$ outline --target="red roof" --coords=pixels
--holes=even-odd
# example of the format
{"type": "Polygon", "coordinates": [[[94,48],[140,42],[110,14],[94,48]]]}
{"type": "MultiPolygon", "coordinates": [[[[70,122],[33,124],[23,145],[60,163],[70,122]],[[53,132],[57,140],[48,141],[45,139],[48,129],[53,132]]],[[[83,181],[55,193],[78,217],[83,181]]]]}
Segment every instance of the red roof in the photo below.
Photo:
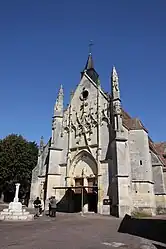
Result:
{"type": "Polygon", "coordinates": [[[163,163],[166,168],[166,142],[160,142],[158,143],[154,143],[154,146],[159,155],[159,156],[163,163]]]}
{"type": "MultiPolygon", "coordinates": [[[[148,134],[148,131],[144,126],[141,121],[137,118],[133,118],[126,112],[122,109],[122,117],[123,125],[129,130],[138,130],[142,129],[146,131],[148,134]]],[[[152,151],[157,155],[165,167],[166,167],[166,142],[154,143],[149,136],[149,146],[152,151]],[[165,157],[164,155],[165,153],[165,157]]]]}
{"type": "Polygon", "coordinates": [[[140,130],[142,129],[146,131],[147,132],[148,132],[147,130],[142,123],[138,118],[133,118],[126,112],[122,109],[122,118],[123,124],[127,129],[132,130],[140,130]]]}

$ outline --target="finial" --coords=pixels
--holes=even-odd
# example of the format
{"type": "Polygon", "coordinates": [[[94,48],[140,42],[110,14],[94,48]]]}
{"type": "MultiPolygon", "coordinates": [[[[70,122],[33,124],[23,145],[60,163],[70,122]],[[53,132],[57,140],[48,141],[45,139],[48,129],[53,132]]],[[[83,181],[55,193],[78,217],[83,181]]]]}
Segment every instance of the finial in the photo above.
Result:
{"type": "Polygon", "coordinates": [[[89,54],[93,53],[92,52],[92,47],[94,44],[92,40],[90,40],[89,45],[89,54]]]}
{"type": "Polygon", "coordinates": [[[45,137],[41,136],[40,141],[40,146],[42,147],[44,144],[44,138],[45,137]]]}
{"type": "Polygon", "coordinates": [[[43,136],[42,135],[40,141],[39,153],[43,151],[44,143],[43,139],[44,140],[43,136]]]}
{"type": "Polygon", "coordinates": [[[113,66],[112,71],[112,76],[118,76],[117,73],[115,66],[113,66]]]}
{"type": "Polygon", "coordinates": [[[59,94],[63,94],[63,85],[62,84],[60,85],[59,94]]]}

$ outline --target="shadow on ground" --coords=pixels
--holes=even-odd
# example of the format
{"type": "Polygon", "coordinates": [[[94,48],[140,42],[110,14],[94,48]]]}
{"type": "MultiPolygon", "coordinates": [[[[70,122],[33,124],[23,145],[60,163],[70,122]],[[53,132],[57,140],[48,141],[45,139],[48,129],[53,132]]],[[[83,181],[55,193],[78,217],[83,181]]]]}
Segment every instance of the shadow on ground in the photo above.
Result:
{"type": "MultiPolygon", "coordinates": [[[[147,239],[165,244],[166,244],[166,220],[156,219],[144,219],[146,218],[141,219],[137,218],[133,218],[130,216],[126,214],[119,227],[118,232],[121,233],[127,233],[136,236],[141,237],[147,239]]],[[[156,248],[161,249],[166,249],[166,245],[159,245],[156,243],[153,244],[156,248]]]]}

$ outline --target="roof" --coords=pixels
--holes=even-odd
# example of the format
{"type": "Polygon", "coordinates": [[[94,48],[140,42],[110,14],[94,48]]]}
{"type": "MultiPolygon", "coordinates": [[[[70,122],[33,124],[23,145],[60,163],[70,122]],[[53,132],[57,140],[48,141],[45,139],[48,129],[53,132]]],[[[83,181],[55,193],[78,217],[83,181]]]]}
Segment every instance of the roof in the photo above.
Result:
{"type": "Polygon", "coordinates": [[[123,108],[122,111],[122,117],[123,125],[129,130],[140,130],[142,129],[146,131],[147,133],[148,131],[144,126],[140,120],[139,118],[132,118],[126,111],[125,112],[123,108]]]}
{"type": "Polygon", "coordinates": [[[166,142],[157,142],[159,143],[154,143],[154,146],[159,156],[159,157],[163,163],[166,168],[166,142]]]}
{"type": "Polygon", "coordinates": [[[88,57],[87,62],[85,66],[85,69],[83,70],[94,69],[94,65],[93,60],[91,52],[88,57]]]}
{"type": "Polygon", "coordinates": [[[81,74],[81,78],[83,75],[85,71],[87,74],[93,81],[94,82],[97,84],[98,84],[99,76],[94,67],[94,65],[92,55],[93,54],[89,53],[88,57],[84,70],[81,74]]]}
{"type": "MultiPolygon", "coordinates": [[[[141,121],[137,118],[132,118],[127,112],[122,109],[122,117],[123,125],[129,130],[139,130],[144,129],[147,133],[148,131],[144,126],[141,121]]],[[[150,137],[149,138],[149,148],[158,156],[160,160],[166,168],[166,142],[164,142],[154,143],[150,137]]]]}

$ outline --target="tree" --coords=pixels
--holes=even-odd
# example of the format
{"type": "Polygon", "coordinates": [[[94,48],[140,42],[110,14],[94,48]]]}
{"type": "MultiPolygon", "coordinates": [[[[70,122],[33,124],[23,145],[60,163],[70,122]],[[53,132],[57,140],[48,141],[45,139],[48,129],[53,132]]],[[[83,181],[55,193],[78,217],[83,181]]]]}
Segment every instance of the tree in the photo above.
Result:
{"type": "Polygon", "coordinates": [[[0,141],[0,190],[12,197],[8,199],[14,198],[13,197],[15,192],[15,183],[18,182],[21,184],[20,187],[20,198],[27,196],[29,194],[30,188],[32,169],[36,166],[38,154],[38,147],[36,143],[34,142],[30,142],[25,139],[21,135],[11,134],[5,138],[0,141]]]}

